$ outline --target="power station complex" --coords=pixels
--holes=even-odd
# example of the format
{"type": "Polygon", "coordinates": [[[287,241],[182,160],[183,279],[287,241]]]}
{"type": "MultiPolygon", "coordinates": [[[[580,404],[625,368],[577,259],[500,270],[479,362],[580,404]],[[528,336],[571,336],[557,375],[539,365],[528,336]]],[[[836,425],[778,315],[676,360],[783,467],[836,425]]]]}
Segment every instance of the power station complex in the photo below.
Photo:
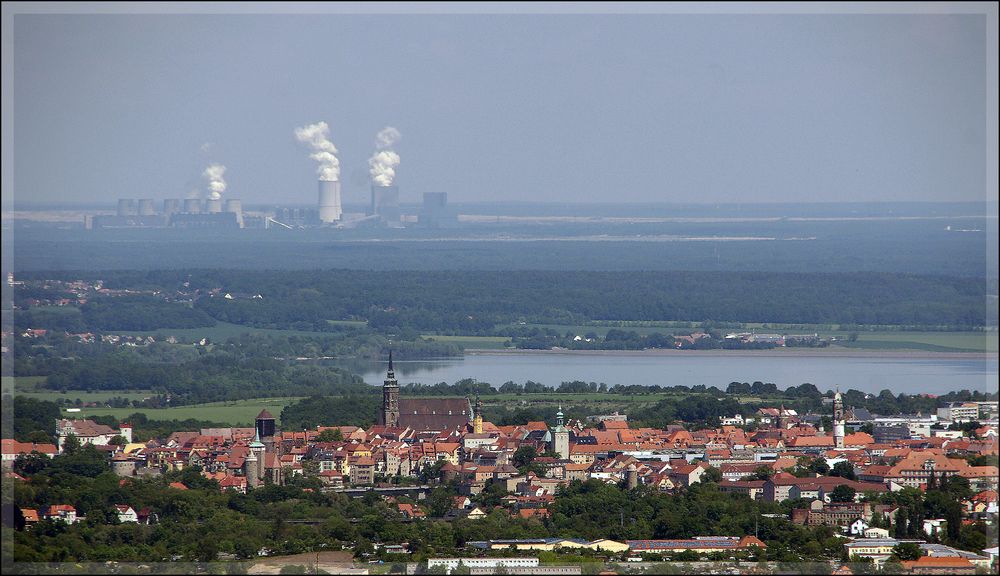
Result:
{"type": "Polygon", "coordinates": [[[457,224],[457,214],[448,205],[447,194],[442,192],[424,193],[422,205],[408,207],[413,214],[404,214],[399,201],[399,189],[397,185],[381,186],[373,184],[370,190],[370,200],[364,207],[364,212],[345,213],[342,205],[340,181],[322,181],[318,181],[318,201],[315,208],[274,206],[258,207],[245,213],[241,199],[165,199],[160,202],[149,199],[118,199],[115,214],[88,216],[85,222],[86,228],[100,229],[121,228],[207,228],[228,229],[251,228],[304,228],[327,227],[340,228],[373,227],[399,228],[404,226],[449,227],[457,224]]]}
{"type": "Polygon", "coordinates": [[[245,213],[240,199],[221,200],[227,187],[224,177],[226,166],[216,163],[209,164],[201,176],[208,181],[209,192],[205,201],[195,197],[162,200],[162,210],[157,212],[154,199],[118,199],[116,214],[86,217],[85,228],[157,228],[162,227],[185,228],[282,228],[331,227],[339,228],[372,227],[400,228],[407,224],[429,227],[441,227],[457,223],[457,215],[448,210],[446,193],[425,193],[422,206],[415,215],[404,215],[401,210],[399,188],[394,182],[396,168],[401,160],[393,148],[402,135],[395,128],[387,126],[376,135],[376,151],[369,160],[371,182],[369,202],[362,213],[345,214],[341,196],[340,167],[336,147],[329,139],[329,126],[322,121],[295,129],[295,137],[301,143],[308,145],[312,153],[310,157],[318,162],[318,201],[315,209],[296,207],[267,207],[245,213]]]}

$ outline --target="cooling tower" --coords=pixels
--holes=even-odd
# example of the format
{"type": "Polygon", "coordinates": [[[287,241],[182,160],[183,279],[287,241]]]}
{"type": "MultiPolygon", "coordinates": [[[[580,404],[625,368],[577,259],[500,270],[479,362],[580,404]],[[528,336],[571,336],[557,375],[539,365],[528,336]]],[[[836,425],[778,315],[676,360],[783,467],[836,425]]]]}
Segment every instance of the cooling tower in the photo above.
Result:
{"type": "Polygon", "coordinates": [[[318,208],[320,221],[324,223],[331,223],[340,220],[342,213],[340,187],[340,181],[324,181],[320,180],[318,184],[318,208]]]}
{"type": "Polygon", "coordinates": [[[135,200],[129,199],[119,199],[117,206],[117,216],[133,216],[137,214],[135,200]]]}
{"type": "Polygon", "coordinates": [[[138,199],[138,214],[141,216],[150,216],[155,214],[154,203],[153,199],[138,199]]]}
{"type": "Polygon", "coordinates": [[[205,208],[207,213],[222,213],[222,199],[207,199],[205,203],[205,208]]]}
{"type": "Polygon", "coordinates": [[[383,219],[389,221],[398,221],[400,218],[398,186],[394,185],[386,186],[379,186],[373,184],[371,188],[371,201],[370,214],[379,216],[383,219]]]}
{"type": "Polygon", "coordinates": [[[228,213],[234,213],[238,224],[242,229],[243,223],[242,204],[240,199],[227,199],[224,204],[224,211],[228,213]]]}
{"type": "Polygon", "coordinates": [[[179,199],[165,199],[163,202],[163,211],[164,215],[169,216],[180,211],[180,204],[181,204],[179,199]]]}
{"type": "Polygon", "coordinates": [[[196,214],[201,212],[201,204],[199,199],[195,198],[189,198],[184,200],[184,212],[191,214],[196,214]]]}

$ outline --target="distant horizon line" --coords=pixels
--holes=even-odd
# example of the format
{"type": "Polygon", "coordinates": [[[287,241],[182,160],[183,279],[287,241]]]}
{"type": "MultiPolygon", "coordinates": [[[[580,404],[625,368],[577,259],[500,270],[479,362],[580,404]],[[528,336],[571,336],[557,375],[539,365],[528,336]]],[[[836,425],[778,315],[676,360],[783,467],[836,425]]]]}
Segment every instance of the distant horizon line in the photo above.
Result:
{"type": "MultiPolygon", "coordinates": [[[[697,206],[701,207],[722,206],[776,206],[787,205],[832,206],[911,205],[995,205],[1000,204],[999,200],[893,200],[847,201],[735,201],[713,202],[669,201],[626,201],[616,202],[579,200],[570,202],[527,200],[503,200],[497,201],[475,200],[450,202],[451,206],[470,205],[499,206],[631,206],[697,206]]],[[[104,207],[115,210],[117,199],[110,201],[73,201],[75,202],[5,200],[3,211],[28,211],[41,208],[52,210],[62,206],[66,209],[104,207]]],[[[229,199],[245,201],[247,206],[255,205],[308,207],[315,206],[315,202],[301,202],[247,201],[235,196],[229,199]]],[[[343,206],[367,206],[368,202],[345,202],[343,206]]],[[[421,206],[423,202],[400,202],[400,206],[421,206]]],[[[162,202],[167,199],[174,199],[179,197],[155,198],[151,200],[162,202]]],[[[136,195],[135,199],[144,198],[136,195]]]]}

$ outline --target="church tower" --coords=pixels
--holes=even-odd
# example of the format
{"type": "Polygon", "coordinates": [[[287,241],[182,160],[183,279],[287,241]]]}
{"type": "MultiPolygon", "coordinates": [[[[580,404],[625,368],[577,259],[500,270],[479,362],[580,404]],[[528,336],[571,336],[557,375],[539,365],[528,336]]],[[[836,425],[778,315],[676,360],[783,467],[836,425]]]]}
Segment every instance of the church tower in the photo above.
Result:
{"type": "Polygon", "coordinates": [[[387,376],[383,386],[383,402],[380,423],[388,427],[394,428],[398,427],[399,417],[399,385],[395,378],[394,373],[392,359],[392,352],[390,349],[387,376]]]}
{"type": "Polygon", "coordinates": [[[245,473],[249,487],[256,487],[261,484],[264,476],[265,466],[265,445],[260,441],[259,431],[249,445],[249,452],[245,460],[245,473]]]}
{"type": "Polygon", "coordinates": [[[833,409],[833,422],[835,447],[838,449],[844,448],[845,428],[845,420],[843,404],[843,400],[838,388],[834,396],[833,409]]]}
{"type": "Polygon", "coordinates": [[[477,396],[475,408],[475,412],[473,424],[473,432],[476,434],[483,434],[483,428],[482,405],[481,399],[477,396]]]}
{"type": "Polygon", "coordinates": [[[776,420],[776,427],[779,429],[784,430],[788,428],[788,421],[787,412],[782,402],[780,406],[778,416],[776,420]]]}
{"type": "Polygon", "coordinates": [[[557,453],[561,459],[566,460],[570,459],[569,440],[569,431],[564,425],[564,416],[560,408],[557,417],[557,426],[553,429],[551,450],[557,453]]]}

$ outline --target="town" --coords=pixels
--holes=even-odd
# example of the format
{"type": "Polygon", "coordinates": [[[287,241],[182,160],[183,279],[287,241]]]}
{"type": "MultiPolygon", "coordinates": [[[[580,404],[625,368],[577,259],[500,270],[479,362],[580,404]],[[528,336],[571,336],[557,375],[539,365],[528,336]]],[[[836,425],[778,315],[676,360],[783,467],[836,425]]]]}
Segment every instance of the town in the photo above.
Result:
{"type": "MultiPolygon", "coordinates": [[[[997,401],[954,403],[933,414],[884,418],[844,405],[839,391],[829,401],[831,429],[824,429],[822,417],[775,406],[727,419],[719,427],[690,430],[679,424],[660,429],[631,427],[625,414],[595,415],[589,422],[567,421],[560,409],[552,427],[542,421],[501,427],[484,420],[479,399],[401,396],[390,353],[377,424],[366,428],[329,423],[310,430],[279,430],[275,417],[265,410],[256,417],[255,426],[177,431],[164,438],[134,443],[131,424],[123,422],[116,428],[86,420],[58,420],[56,444],[26,443],[3,439],[4,480],[32,485],[39,459],[64,458],[88,446],[97,451],[121,484],[163,481],[163,491],[213,490],[243,495],[283,485],[386,504],[391,521],[409,523],[481,522],[497,514],[543,527],[561,510],[562,500],[595,482],[639,495],[648,492],[678,495],[710,485],[727,498],[781,505],[769,518],[805,527],[830,527],[840,549],[829,562],[831,569],[869,562],[880,569],[888,563],[907,573],[975,573],[996,568],[997,549],[986,544],[996,537],[998,509],[997,401]],[[923,512],[913,504],[913,497],[924,498],[923,512]]],[[[492,538],[465,541],[454,558],[426,557],[406,541],[382,540],[341,542],[359,564],[399,560],[417,570],[412,557],[422,557],[421,570],[470,568],[478,573],[581,573],[581,563],[559,564],[562,557],[638,567],[664,560],[774,560],[758,530],[720,534],[685,533],[683,538],[628,538],[629,530],[618,530],[619,538],[573,534],[566,537],[492,538]],[[555,552],[554,562],[538,565],[538,551],[555,552]]],[[[86,523],[80,502],[53,500],[36,492],[38,508],[18,507],[16,525],[19,530],[37,531],[42,523],[86,523]]],[[[111,522],[153,524],[168,511],[123,500],[115,502],[111,522]]],[[[274,551],[265,546],[243,554],[243,559],[266,557],[274,551]]],[[[217,551],[217,559],[236,559],[237,555],[217,551]]]]}

